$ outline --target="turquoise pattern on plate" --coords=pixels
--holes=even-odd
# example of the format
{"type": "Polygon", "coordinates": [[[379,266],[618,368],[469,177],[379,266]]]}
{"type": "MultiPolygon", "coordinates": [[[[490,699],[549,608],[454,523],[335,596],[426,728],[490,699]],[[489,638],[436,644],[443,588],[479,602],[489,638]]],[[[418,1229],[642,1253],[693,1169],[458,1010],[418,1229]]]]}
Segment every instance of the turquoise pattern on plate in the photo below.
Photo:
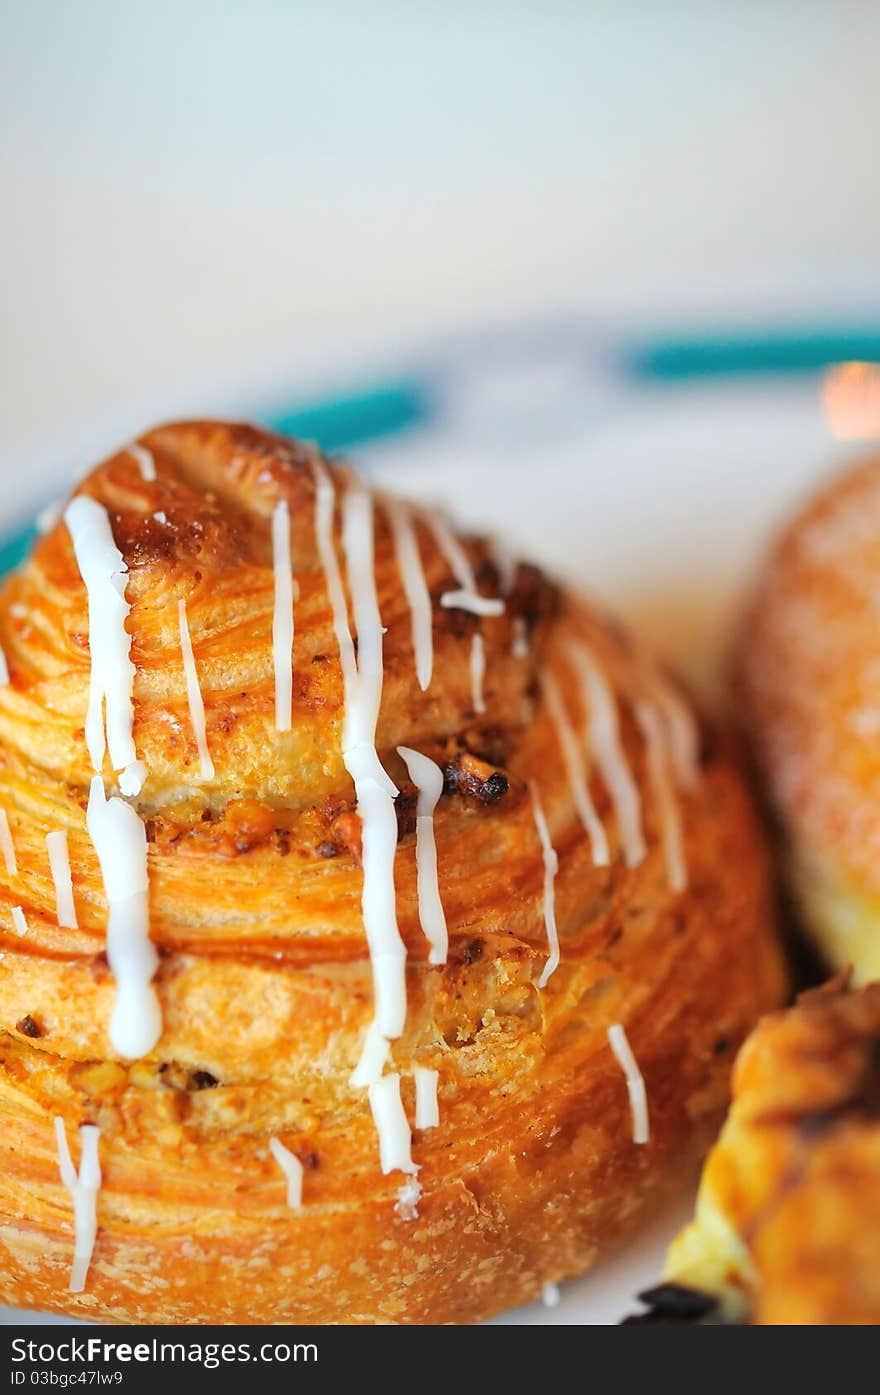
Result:
{"type": "MultiPolygon", "coordinates": [[[[631,384],[677,385],[686,381],[728,377],[805,375],[822,371],[835,363],[857,360],[880,363],[880,331],[876,327],[827,325],[822,327],[751,330],[711,336],[687,332],[623,344],[613,356],[618,374],[631,384]]],[[[356,392],[308,404],[257,413],[257,420],[282,433],[314,441],[327,453],[341,452],[430,423],[435,413],[430,382],[403,378],[368,386],[356,392]]],[[[38,533],[32,525],[0,541],[0,576],[21,564],[38,533]]]]}
{"type": "MultiPolygon", "coordinates": [[[[280,433],[315,442],[327,453],[353,449],[370,441],[388,438],[426,422],[430,416],[427,393],[416,384],[400,381],[374,386],[357,393],[320,402],[257,415],[257,420],[280,433]]],[[[0,576],[12,571],[24,561],[38,535],[36,527],[30,526],[0,541],[0,576]]]]}

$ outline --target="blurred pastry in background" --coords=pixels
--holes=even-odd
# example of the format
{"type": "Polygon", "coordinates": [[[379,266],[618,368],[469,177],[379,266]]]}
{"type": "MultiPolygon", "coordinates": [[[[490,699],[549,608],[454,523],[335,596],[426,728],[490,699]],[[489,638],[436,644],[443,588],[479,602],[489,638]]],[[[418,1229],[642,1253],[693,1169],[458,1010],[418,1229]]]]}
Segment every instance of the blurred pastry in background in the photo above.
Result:
{"type": "Polygon", "coordinates": [[[826,963],[833,969],[852,965],[854,983],[880,978],[880,456],[874,456],[832,480],[797,515],[779,539],[763,571],[743,625],[738,649],[737,676],[741,708],[770,800],[779,821],[790,884],[804,922],[826,963]]]}

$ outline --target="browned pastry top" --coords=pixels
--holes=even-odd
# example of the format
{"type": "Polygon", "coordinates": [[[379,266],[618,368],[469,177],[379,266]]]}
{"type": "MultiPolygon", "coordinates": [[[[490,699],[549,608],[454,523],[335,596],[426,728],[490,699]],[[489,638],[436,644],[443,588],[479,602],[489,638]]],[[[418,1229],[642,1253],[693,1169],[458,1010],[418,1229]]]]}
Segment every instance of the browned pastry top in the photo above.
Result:
{"type": "Polygon", "coordinates": [[[485,539],[461,539],[482,596],[504,595],[504,614],[481,617],[440,603],[457,583],[427,515],[412,511],[431,606],[435,673],[426,693],[416,680],[411,619],[383,498],[374,499],[375,580],[384,633],[384,683],[375,747],[398,789],[395,882],[399,928],[408,953],[406,1030],[392,1051],[410,1121],[415,1063],[439,1070],[440,1125],[412,1137],[423,1195],[416,1225],[393,1211],[402,1175],[382,1176],[367,1095],[349,1084],[372,1014],[372,985],[362,913],[362,828],[341,751],[344,689],[330,597],[316,539],[316,463],[336,484],[335,549],[342,562],[339,504],[353,477],[306,447],[245,426],[184,422],[142,436],[157,475],[146,481],[130,448],[102,463],[80,487],[104,506],[128,571],[135,744],[150,773],[132,805],[147,824],[150,934],[158,950],[162,1038],[142,1060],[123,1061],[107,1040],[114,985],[105,955],[107,899],[84,817],[91,771],[83,734],[90,669],[88,600],[65,523],[57,524],[0,594],[0,638],[11,680],[0,692],[0,770],[18,870],[0,872],[0,1242],[7,1251],[0,1296],[19,1303],[158,1320],[469,1320],[535,1294],[542,1280],[581,1269],[678,1176],[713,1125],[725,1095],[728,1054],[762,1008],[778,1001],[783,977],[769,913],[764,852],[749,800],[727,744],[697,729],[695,770],[685,771],[689,705],[666,677],[607,620],[522,563],[509,578],[485,539]],[[70,1202],[59,1183],[52,1116],[102,1128],[98,1241],[84,1298],[66,1297],[70,1202]],[[446,965],[428,965],[416,880],[415,790],[395,749],[402,744],[432,757],[445,776],[433,823],[450,950],[446,965]],[[645,856],[630,866],[606,773],[585,737],[592,713],[575,655],[585,644],[605,679],[644,834],[645,856]],[[271,517],[280,499],[288,503],[295,584],[292,731],[275,729],[271,517]],[[622,1022],[647,1085],[652,1142],[634,1146],[626,1080],[608,1045],[607,1026],[622,1022]],[[554,681],[610,853],[599,866],[581,816],[552,699],[554,681]],[[215,778],[201,777],[178,632],[178,601],[185,601],[215,778]],[[44,836],[66,830],[79,929],[59,929],[44,836]],[[549,953],[548,870],[533,798],[539,798],[559,865],[552,886],[562,961],[542,988],[549,953]],[[268,1148],[275,1135],[305,1164],[303,1209],[285,1210],[283,1177],[268,1148]],[[483,641],[485,712],[474,702],[473,636],[483,641]],[[230,1280],[219,1289],[211,1275],[220,1257],[230,1280]]]}

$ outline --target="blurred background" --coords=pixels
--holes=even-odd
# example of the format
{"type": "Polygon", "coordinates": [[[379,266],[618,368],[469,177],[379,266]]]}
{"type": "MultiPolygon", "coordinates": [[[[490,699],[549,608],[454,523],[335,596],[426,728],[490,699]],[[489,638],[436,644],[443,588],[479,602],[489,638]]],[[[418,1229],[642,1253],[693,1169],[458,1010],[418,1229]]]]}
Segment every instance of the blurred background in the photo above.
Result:
{"type": "Polygon", "coordinates": [[[875,149],[880,120],[880,6],[873,0],[516,0],[305,3],[301,0],[0,1],[0,264],[4,311],[0,333],[0,471],[15,485],[0,496],[0,573],[25,555],[37,511],[108,450],[162,417],[216,413],[254,417],[353,454],[378,480],[449,505],[466,524],[491,531],[606,599],[694,676],[712,684],[760,547],[795,498],[850,446],[880,434],[880,196],[875,149]]]}
{"type": "MultiPolygon", "coordinates": [[[[821,473],[880,432],[880,193],[876,151],[880,117],[880,4],[875,0],[348,0],[0,0],[0,478],[0,575],[27,555],[37,513],[109,449],[169,414],[242,413],[354,453],[376,480],[448,504],[458,516],[595,593],[722,703],[731,635],[766,536],[821,473]]],[[[538,1307],[516,1321],[615,1321],[661,1270],[664,1245],[684,1216],[676,1212],[566,1294],[552,1313],[538,1307]]]]}
{"type": "Polygon", "coordinates": [[[0,450],[7,465],[32,434],[123,396],[288,348],[483,321],[532,309],[583,307],[604,322],[747,312],[771,299],[847,308],[879,281],[880,200],[875,147],[880,118],[880,7],[871,0],[691,0],[493,0],[310,4],[289,0],[159,0],[147,5],[99,0],[0,0],[0,181],[3,190],[0,247],[4,313],[0,352],[0,450]]]}

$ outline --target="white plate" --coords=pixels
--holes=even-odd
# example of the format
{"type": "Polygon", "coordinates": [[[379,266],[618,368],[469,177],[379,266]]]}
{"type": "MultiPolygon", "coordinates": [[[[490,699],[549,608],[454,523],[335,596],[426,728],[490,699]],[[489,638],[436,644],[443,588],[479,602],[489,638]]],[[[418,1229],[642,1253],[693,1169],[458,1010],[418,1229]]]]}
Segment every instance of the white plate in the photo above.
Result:
{"type": "MultiPolygon", "coordinates": [[[[702,683],[715,683],[734,612],[770,529],[797,497],[842,456],[823,418],[817,381],[751,380],[637,390],[607,381],[598,371],[578,382],[563,368],[541,365],[535,371],[469,381],[468,389],[446,405],[442,421],[355,453],[377,478],[409,494],[445,502],[463,522],[497,533],[572,582],[595,593],[702,683]]],[[[559,1307],[533,1306],[495,1319],[507,1323],[613,1323],[633,1307],[634,1293],[658,1280],[665,1246],[687,1215],[693,1199],[685,1196],[618,1253],[585,1278],[565,1286],[559,1307]]],[[[69,482],[69,462],[85,463],[93,449],[157,418],[186,410],[187,392],[178,383],[167,393],[59,434],[15,462],[17,478],[38,480],[34,505],[44,502],[50,481],[60,490],[69,482]]],[[[302,360],[259,369],[250,364],[212,392],[192,388],[193,408],[237,413],[274,395],[284,380],[297,398],[333,379],[332,352],[318,365],[302,360]]],[[[346,380],[380,362],[385,373],[395,360],[387,345],[374,356],[370,345],[353,355],[350,345],[336,357],[346,380]]],[[[0,509],[0,526],[21,520],[21,494],[0,509]]],[[[26,1316],[7,1309],[0,1321],[12,1323],[26,1316]]]]}

